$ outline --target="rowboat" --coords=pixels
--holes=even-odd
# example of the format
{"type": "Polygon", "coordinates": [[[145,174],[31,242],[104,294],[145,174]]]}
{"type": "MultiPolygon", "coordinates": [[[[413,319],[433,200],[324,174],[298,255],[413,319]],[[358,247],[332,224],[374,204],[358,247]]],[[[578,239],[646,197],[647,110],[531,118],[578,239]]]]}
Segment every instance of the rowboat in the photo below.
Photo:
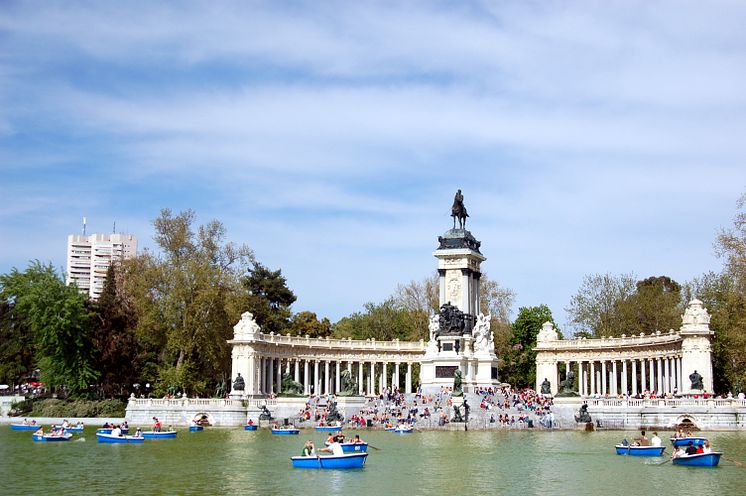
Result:
{"type": "Polygon", "coordinates": [[[696,446],[704,445],[706,438],[700,437],[685,437],[681,438],[670,438],[671,441],[674,447],[682,446],[684,447],[688,446],[689,442],[692,442],[693,445],[696,446]]]}
{"type": "Polygon", "coordinates": [[[666,448],[663,446],[635,446],[619,444],[615,446],[617,456],[618,455],[643,456],[661,456],[666,448]]]}
{"type": "Polygon", "coordinates": [[[320,431],[339,431],[343,429],[343,427],[341,426],[317,426],[316,425],[315,430],[320,431]]]}
{"type": "Polygon", "coordinates": [[[40,424],[31,425],[21,424],[10,424],[11,430],[22,431],[35,431],[42,427],[40,424]]]}
{"type": "Polygon", "coordinates": [[[116,436],[111,434],[107,434],[97,433],[96,435],[99,443],[111,443],[115,444],[126,443],[144,443],[144,437],[132,436],[116,436]]]}
{"type": "MultiPolygon", "coordinates": [[[[96,432],[98,434],[112,434],[113,428],[98,428],[96,432]]],[[[121,433],[124,435],[128,434],[128,428],[120,428],[121,433]]]]}
{"type": "Polygon", "coordinates": [[[682,455],[672,459],[672,464],[676,465],[706,467],[714,467],[718,465],[722,452],[712,452],[710,453],[687,455],[682,455]]]}
{"type": "Polygon", "coordinates": [[[256,431],[257,429],[257,425],[245,425],[244,428],[244,430],[251,431],[256,431]]]}
{"type": "Polygon", "coordinates": [[[32,437],[33,440],[39,442],[51,442],[68,441],[73,435],[69,433],[65,433],[61,435],[45,434],[33,434],[32,437]]]}
{"type": "Polygon", "coordinates": [[[392,432],[396,430],[396,427],[392,426],[390,427],[385,427],[384,429],[385,431],[389,431],[392,432]]]}
{"type": "Polygon", "coordinates": [[[394,430],[394,432],[399,433],[409,433],[413,432],[414,428],[410,426],[406,426],[400,425],[401,426],[397,426],[394,430]]]}
{"type": "MultiPolygon", "coordinates": [[[[366,452],[368,447],[368,443],[362,442],[364,443],[344,442],[346,443],[339,443],[345,453],[366,452]]],[[[332,443],[326,442],[325,445],[328,446],[332,443]]]]}
{"type": "Polygon", "coordinates": [[[78,433],[84,432],[84,426],[72,426],[68,427],[66,427],[63,429],[67,432],[71,432],[78,433]]]}
{"type": "Polygon", "coordinates": [[[362,468],[369,453],[352,453],[350,454],[323,456],[310,456],[308,457],[300,456],[290,457],[294,468],[334,469],[341,469],[362,468]]]}
{"type": "Polygon", "coordinates": [[[279,435],[296,435],[300,433],[299,429],[292,427],[288,427],[290,428],[272,428],[271,430],[272,434],[279,435]]]}
{"type": "Polygon", "coordinates": [[[200,425],[192,425],[189,427],[189,431],[192,432],[197,432],[202,431],[204,430],[204,426],[200,425]]]}
{"type": "Polygon", "coordinates": [[[147,431],[142,433],[143,438],[150,439],[172,439],[177,437],[177,431],[165,431],[161,432],[147,431]]]}

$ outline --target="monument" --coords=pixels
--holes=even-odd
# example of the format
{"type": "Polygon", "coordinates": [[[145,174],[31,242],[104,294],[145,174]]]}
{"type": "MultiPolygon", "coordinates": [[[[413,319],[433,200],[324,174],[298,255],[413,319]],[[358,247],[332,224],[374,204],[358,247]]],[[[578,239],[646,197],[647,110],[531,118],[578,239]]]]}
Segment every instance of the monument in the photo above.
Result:
{"type": "Polygon", "coordinates": [[[421,382],[424,391],[438,391],[442,387],[451,387],[455,372],[460,372],[463,391],[472,392],[478,387],[493,387],[499,385],[497,370],[497,358],[494,352],[494,337],[490,327],[490,316],[479,313],[481,263],[487,259],[480,253],[481,243],[465,228],[467,215],[463,195],[459,189],[455,195],[451,213],[454,226],[438,238],[439,246],[433,254],[438,260],[440,312],[430,317],[429,326],[430,338],[422,361],[421,382]]]}

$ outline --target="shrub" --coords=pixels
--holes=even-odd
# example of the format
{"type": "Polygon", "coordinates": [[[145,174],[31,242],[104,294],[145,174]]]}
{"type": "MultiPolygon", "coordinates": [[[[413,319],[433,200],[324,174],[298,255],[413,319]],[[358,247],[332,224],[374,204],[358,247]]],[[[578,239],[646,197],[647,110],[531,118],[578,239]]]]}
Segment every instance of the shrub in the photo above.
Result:
{"type": "Polygon", "coordinates": [[[55,399],[45,399],[34,402],[32,411],[29,416],[36,417],[123,417],[125,416],[126,403],[120,400],[77,400],[71,401],[55,399]]]}

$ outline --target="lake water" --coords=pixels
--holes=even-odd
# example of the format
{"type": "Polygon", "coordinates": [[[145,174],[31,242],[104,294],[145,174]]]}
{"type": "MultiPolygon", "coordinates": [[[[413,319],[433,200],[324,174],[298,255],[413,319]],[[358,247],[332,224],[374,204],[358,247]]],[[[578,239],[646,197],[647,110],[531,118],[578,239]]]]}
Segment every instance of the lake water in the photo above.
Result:
{"type": "MultiPolygon", "coordinates": [[[[52,496],[90,494],[163,495],[171,494],[200,495],[214,494],[277,495],[446,495],[471,494],[540,495],[710,495],[746,495],[746,468],[725,459],[746,462],[746,433],[705,433],[717,450],[726,452],[719,467],[713,469],[679,467],[660,463],[669,458],[618,457],[612,446],[626,435],[630,439],[634,432],[499,431],[423,432],[403,435],[380,431],[346,431],[347,436],[356,432],[379,450],[370,449],[365,469],[350,471],[293,470],[289,457],[300,453],[304,440],[312,438],[319,447],[326,436],[311,430],[302,431],[299,436],[273,436],[266,429],[254,432],[235,429],[209,429],[194,434],[180,429],[177,440],[147,440],[141,445],[97,444],[93,427],[66,443],[33,443],[30,432],[11,431],[8,425],[0,425],[0,494],[18,495],[35,494],[52,496]]],[[[667,444],[669,432],[660,435],[667,444]]]]}

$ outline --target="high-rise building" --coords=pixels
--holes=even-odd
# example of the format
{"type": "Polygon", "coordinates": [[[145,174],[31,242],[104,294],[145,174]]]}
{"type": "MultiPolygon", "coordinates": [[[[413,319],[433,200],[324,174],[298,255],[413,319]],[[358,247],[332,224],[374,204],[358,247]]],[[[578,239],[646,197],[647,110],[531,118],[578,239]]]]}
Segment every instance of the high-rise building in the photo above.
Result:
{"type": "Polygon", "coordinates": [[[130,234],[98,234],[84,235],[69,235],[67,249],[67,276],[66,281],[68,285],[75,283],[81,291],[88,294],[91,299],[97,299],[102,292],[108,268],[112,261],[127,259],[135,256],[137,249],[137,238],[130,234]]]}

